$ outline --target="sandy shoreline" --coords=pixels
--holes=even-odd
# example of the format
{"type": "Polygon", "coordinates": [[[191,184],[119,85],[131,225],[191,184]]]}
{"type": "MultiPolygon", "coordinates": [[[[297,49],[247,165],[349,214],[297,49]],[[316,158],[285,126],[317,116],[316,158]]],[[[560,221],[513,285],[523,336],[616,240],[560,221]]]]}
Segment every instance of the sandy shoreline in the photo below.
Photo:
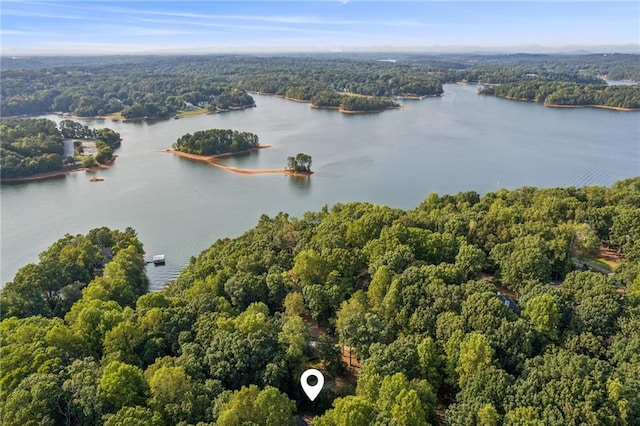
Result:
{"type": "Polygon", "coordinates": [[[282,174],[297,177],[308,177],[314,172],[306,173],[298,173],[283,169],[249,169],[234,167],[222,164],[218,160],[222,158],[253,152],[259,149],[267,148],[271,145],[260,145],[258,147],[233,153],[227,153],[208,156],[185,153],[180,151],[168,149],[160,152],[170,153],[186,159],[208,163],[213,166],[232,172],[242,174],[256,175],[257,174],[282,174]]]}

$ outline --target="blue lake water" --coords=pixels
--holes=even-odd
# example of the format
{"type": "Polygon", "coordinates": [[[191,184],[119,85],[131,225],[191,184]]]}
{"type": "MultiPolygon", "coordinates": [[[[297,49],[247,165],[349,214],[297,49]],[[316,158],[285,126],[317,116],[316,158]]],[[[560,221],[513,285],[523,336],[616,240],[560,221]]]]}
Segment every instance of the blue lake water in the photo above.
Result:
{"type": "Polygon", "coordinates": [[[136,228],[150,259],[153,254],[166,254],[167,265],[147,268],[153,289],[159,289],[196,255],[221,237],[236,237],[255,225],[262,212],[272,216],[282,210],[294,216],[339,202],[364,201],[408,209],[415,207],[431,192],[450,193],[472,189],[481,193],[523,186],[559,186],[610,185],[617,180],[640,175],[640,113],[584,108],[548,108],[537,104],[477,95],[476,86],[446,85],[444,97],[402,102],[405,108],[376,114],[345,115],[331,110],[315,110],[307,105],[269,96],[254,95],[258,107],[241,111],[153,122],[125,123],[100,120],[83,120],[89,127],[112,127],[124,138],[114,167],[97,173],[105,182],[91,183],[86,172],[75,173],[59,179],[1,187],[1,284],[11,280],[20,266],[37,260],[37,254],[66,233],[82,233],[99,226],[136,228]],[[183,134],[211,128],[229,128],[256,133],[262,143],[273,147],[245,156],[224,160],[229,165],[250,168],[284,168],[287,157],[302,152],[312,155],[314,175],[308,180],[280,175],[240,175],[161,152],[183,134]]]}

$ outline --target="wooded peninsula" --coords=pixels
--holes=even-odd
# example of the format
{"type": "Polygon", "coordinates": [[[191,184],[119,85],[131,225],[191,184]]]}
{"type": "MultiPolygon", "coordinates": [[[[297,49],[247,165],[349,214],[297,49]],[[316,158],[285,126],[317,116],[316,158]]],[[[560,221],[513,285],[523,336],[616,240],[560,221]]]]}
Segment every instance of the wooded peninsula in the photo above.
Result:
{"type": "Polygon", "coordinates": [[[58,172],[62,173],[82,167],[87,168],[109,163],[114,160],[114,150],[121,145],[121,136],[116,132],[109,128],[93,129],[71,120],[63,120],[59,125],[48,119],[12,119],[0,121],[0,175],[3,181],[18,180],[25,178],[33,178],[39,176],[46,178],[56,176],[58,172]],[[91,141],[95,144],[96,154],[88,155],[82,151],[82,141],[91,141]],[[72,139],[72,151],[65,154],[64,139],[72,139]]]}
{"type": "Polygon", "coordinates": [[[542,103],[548,106],[594,106],[625,110],[640,110],[640,88],[636,85],[627,85],[612,86],[593,84],[584,84],[569,82],[551,82],[531,81],[529,82],[519,82],[484,86],[480,89],[479,94],[493,95],[510,99],[527,100],[542,103]]]}
{"type": "Polygon", "coordinates": [[[315,426],[390,424],[408,425],[549,424],[640,424],[640,179],[634,177],[608,187],[504,189],[481,196],[472,191],[449,195],[429,194],[419,206],[409,211],[367,203],[338,204],[294,218],[283,213],[260,217],[257,225],[238,238],[223,238],[195,257],[164,290],[148,294],[143,247],[134,230],[93,229],[85,235],[66,235],[40,254],[38,262],[22,267],[0,292],[0,395],[3,425],[52,424],[236,425],[241,424],[295,425],[297,414],[311,417],[315,426]],[[299,388],[300,373],[311,366],[323,371],[325,389],[312,404],[299,388]]]}

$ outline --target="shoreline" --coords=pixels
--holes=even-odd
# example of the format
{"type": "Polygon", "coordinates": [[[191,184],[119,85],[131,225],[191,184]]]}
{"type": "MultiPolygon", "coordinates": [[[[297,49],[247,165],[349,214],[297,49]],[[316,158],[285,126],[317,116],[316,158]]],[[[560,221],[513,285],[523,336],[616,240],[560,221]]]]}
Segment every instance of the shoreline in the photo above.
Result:
{"type": "MultiPolygon", "coordinates": [[[[255,102],[253,105],[233,107],[226,109],[221,109],[209,110],[205,108],[197,108],[191,111],[179,112],[172,115],[164,116],[150,116],[126,118],[119,115],[112,114],[91,116],[78,116],[74,114],[70,114],[67,116],[61,115],[55,112],[44,113],[47,114],[53,114],[65,118],[77,120],[104,119],[102,120],[112,121],[131,122],[151,120],[163,120],[187,118],[192,116],[211,115],[215,114],[241,110],[256,107],[255,102]]],[[[6,117],[7,119],[14,118],[19,118],[30,117],[28,116],[19,116],[17,117],[6,117]]]]}
{"type": "Polygon", "coordinates": [[[258,146],[251,148],[235,152],[230,152],[218,154],[208,155],[191,154],[176,150],[172,149],[167,149],[158,152],[170,153],[181,157],[199,161],[209,162],[209,161],[232,156],[245,154],[257,151],[257,150],[269,148],[272,146],[270,145],[258,145],[258,146]]]}
{"type": "Polygon", "coordinates": [[[511,97],[492,94],[487,94],[488,96],[492,96],[503,99],[540,104],[546,107],[555,108],[594,108],[612,110],[616,111],[629,112],[640,111],[640,108],[629,108],[600,105],[591,104],[587,105],[570,105],[554,104],[544,103],[529,99],[523,98],[517,98],[511,97]]]}
{"type": "Polygon", "coordinates": [[[288,98],[285,94],[284,99],[287,100],[292,101],[300,103],[311,103],[311,100],[306,100],[289,97],[288,98]]]}
{"type": "Polygon", "coordinates": [[[321,109],[334,110],[346,114],[359,114],[378,113],[385,112],[383,111],[394,109],[406,109],[406,107],[402,105],[375,110],[354,110],[356,111],[349,110],[345,110],[340,107],[326,106],[317,106],[310,103],[310,107],[314,109],[321,109]]]}
{"type": "Polygon", "coordinates": [[[81,165],[73,166],[49,172],[39,173],[23,177],[5,178],[0,179],[0,184],[10,183],[8,184],[40,181],[58,178],[74,173],[77,173],[83,171],[87,173],[94,173],[99,170],[103,170],[111,168],[114,164],[116,155],[114,158],[108,162],[103,164],[89,168],[86,168],[81,165]]]}
{"type": "Polygon", "coordinates": [[[443,97],[444,93],[440,94],[428,95],[420,95],[422,96],[414,95],[400,95],[390,97],[393,99],[404,100],[423,100],[429,98],[434,98],[443,97]]]}
{"type": "Polygon", "coordinates": [[[271,147],[271,145],[260,145],[260,146],[246,150],[230,153],[217,154],[209,156],[185,153],[177,150],[169,149],[160,152],[172,154],[190,160],[203,162],[222,169],[228,171],[240,174],[254,175],[261,174],[282,174],[295,177],[310,177],[313,172],[305,173],[294,172],[284,169],[247,169],[230,166],[220,163],[218,159],[253,152],[257,150],[271,147]]]}
{"type": "Polygon", "coordinates": [[[627,112],[640,111],[640,108],[630,108],[618,107],[602,105],[572,105],[550,104],[542,104],[546,107],[557,108],[595,108],[612,110],[619,111],[627,112]]]}

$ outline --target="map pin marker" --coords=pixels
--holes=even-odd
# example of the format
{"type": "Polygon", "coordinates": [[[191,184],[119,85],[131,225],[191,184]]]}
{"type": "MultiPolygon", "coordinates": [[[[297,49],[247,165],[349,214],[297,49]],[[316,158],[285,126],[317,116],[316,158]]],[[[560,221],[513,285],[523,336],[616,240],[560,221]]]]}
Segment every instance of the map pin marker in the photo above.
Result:
{"type": "Polygon", "coordinates": [[[311,401],[314,401],[321,391],[323,387],[324,383],[324,378],[321,372],[316,369],[308,369],[301,375],[300,382],[302,387],[305,393],[311,401]],[[317,383],[314,385],[308,385],[307,379],[312,376],[317,379],[317,383]]]}

